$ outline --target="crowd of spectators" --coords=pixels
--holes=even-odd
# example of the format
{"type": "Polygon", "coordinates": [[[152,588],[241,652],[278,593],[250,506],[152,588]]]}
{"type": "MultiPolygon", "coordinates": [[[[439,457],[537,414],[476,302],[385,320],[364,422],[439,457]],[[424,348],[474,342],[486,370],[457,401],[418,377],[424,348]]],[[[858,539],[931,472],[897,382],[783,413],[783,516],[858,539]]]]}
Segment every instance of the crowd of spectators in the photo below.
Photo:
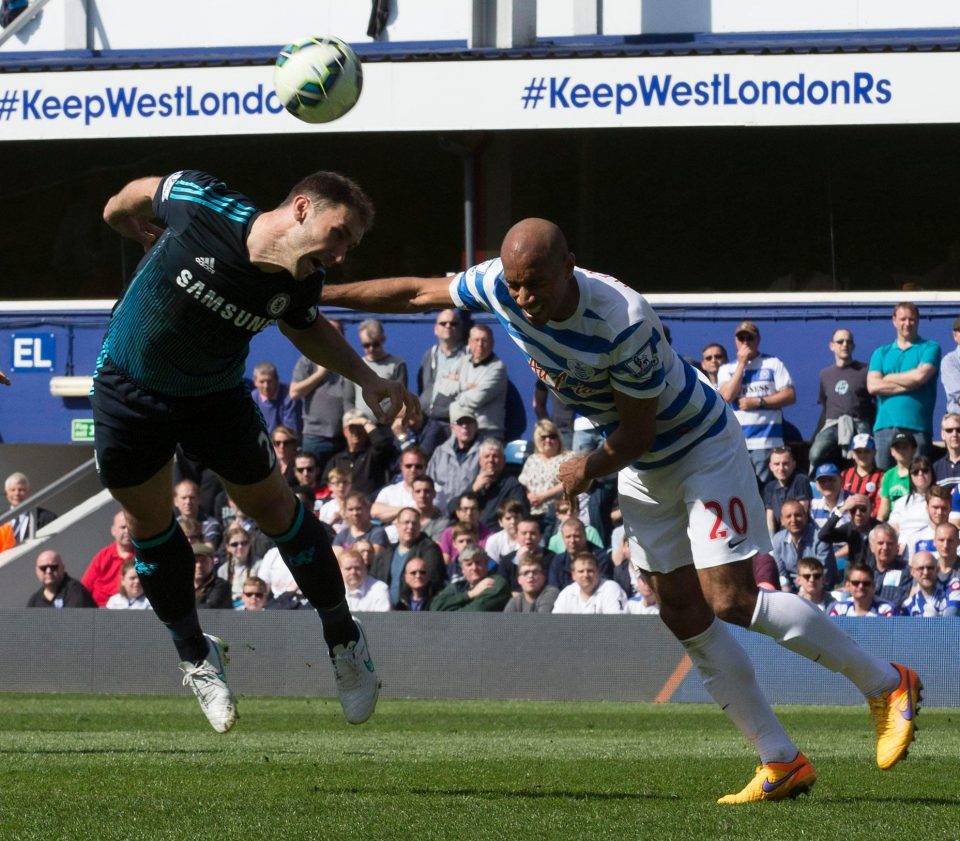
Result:
{"type": "MultiPolygon", "coordinates": [[[[508,373],[494,351],[494,335],[485,325],[473,326],[464,342],[461,314],[446,309],[435,317],[435,343],[423,356],[416,380],[425,413],[418,423],[401,415],[391,425],[379,424],[349,382],[304,358],[297,360],[288,385],[269,361],[255,365],[251,393],[267,423],[278,464],[308,510],[323,523],[339,560],[352,610],[453,610],[576,613],[648,613],[657,611],[655,596],[629,562],[629,540],[619,523],[614,476],[571,503],[563,497],[558,467],[579,446],[595,446],[596,436],[583,419],[548,401],[542,388],[531,396],[537,419],[528,448],[506,442],[508,373]]],[[[874,350],[867,363],[856,360],[853,331],[840,326],[829,339],[830,364],[821,371],[817,401],[823,409],[808,452],[790,440],[782,410],[799,400],[786,361],[761,353],[761,332],[752,320],[739,323],[732,338],[737,353],[731,362],[719,336],[705,346],[696,365],[733,409],[753,460],[774,550],[753,563],[758,584],[798,593],[832,615],[956,615],[960,606],[960,570],[957,559],[960,487],[960,376],[945,358],[942,380],[950,408],[938,426],[945,455],[935,458],[933,412],[941,360],[940,345],[918,334],[919,312],[912,303],[900,303],[893,312],[894,340],[874,350]]],[[[308,606],[274,547],[201,466],[180,457],[171,505],[194,550],[197,605],[221,609],[296,609],[308,606]]],[[[41,587],[30,599],[31,606],[148,607],[136,577],[132,546],[121,512],[110,527],[111,542],[96,554],[79,582],[69,578],[57,553],[41,552],[36,568],[41,587]]],[[[379,321],[367,319],[357,329],[367,364],[382,375],[407,383],[406,363],[386,350],[387,335],[379,321]]],[[[17,517],[10,526],[13,543],[27,538],[55,515],[38,508],[17,517]]],[[[26,475],[8,476],[4,490],[13,508],[30,494],[26,475]]],[[[960,345],[960,319],[953,335],[960,345]]]]}

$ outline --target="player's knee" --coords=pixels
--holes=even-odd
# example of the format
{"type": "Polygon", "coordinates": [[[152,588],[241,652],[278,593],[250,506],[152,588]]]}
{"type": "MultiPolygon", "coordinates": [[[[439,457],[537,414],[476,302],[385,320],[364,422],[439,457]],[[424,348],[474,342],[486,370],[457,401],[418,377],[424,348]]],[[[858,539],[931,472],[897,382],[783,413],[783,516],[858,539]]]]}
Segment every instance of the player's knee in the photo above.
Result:
{"type": "Polygon", "coordinates": [[[756,591],[743,591],[725,590],[712,595],[712,608],[717,617],[728,623],[747,628],[751,623],[756,601],[756,591]]]}

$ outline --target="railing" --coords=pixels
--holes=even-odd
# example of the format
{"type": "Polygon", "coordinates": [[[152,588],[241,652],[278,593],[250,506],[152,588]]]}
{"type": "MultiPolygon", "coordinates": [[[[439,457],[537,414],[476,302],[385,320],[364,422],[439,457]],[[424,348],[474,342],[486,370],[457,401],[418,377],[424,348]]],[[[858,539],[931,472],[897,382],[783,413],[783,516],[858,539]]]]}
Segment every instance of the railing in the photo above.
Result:
{"type": "MultiPolygon", "coordinates": [[[[39,506],[53,497],[58,493],[90,475],[95,469],[95,458],[91,458],[31,496],[26,500],[12,509],[0,514],[0,526],[39,506]]],[[[35,535],[31,534],[26,536],[31,538],[35,535]]]]}
{"type": "Polygon", "coordinates": [[[50,0],[35,0],[8,26],[0,31],[0,47],[36,17],[36,16],[50,0]]]}

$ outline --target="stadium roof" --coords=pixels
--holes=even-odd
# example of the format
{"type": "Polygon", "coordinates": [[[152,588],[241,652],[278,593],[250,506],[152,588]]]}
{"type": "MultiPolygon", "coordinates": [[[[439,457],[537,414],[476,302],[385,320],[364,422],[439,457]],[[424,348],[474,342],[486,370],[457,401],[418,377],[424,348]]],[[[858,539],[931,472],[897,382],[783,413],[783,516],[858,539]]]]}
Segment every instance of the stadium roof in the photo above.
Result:
{"type": "MultiPolygon", "coordinates": [[[[764,55],[959,51],[960,47],[960,28],[776,33],[708,33],[620,36],[579,36],[538,39],[535,46],[509,49],[493,48],[468,49],[466,40],[386,43],[364,43],[352,45],[365,62],[437,61],[714,55],[764,55]]],[[[271,46],[127,50],[86,50],[0,53],[0,72],[27,72],[268,65],[272,64],[281,45],[271,46]]]]}

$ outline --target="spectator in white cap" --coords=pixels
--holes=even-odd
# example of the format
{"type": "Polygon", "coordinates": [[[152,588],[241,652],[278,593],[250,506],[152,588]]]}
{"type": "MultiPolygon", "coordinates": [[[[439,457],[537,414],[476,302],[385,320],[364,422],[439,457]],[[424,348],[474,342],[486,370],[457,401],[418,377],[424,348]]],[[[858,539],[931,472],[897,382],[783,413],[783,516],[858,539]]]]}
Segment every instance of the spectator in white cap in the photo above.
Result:
{"type": "Polygon", "coordinates": [[[850,494],[865,496],[869,502],[871,517],[877,517],[879,506],[879,492],[883,473],[876,467],[875,456],[875,442],[869,434],[863,433],[854,436],[851,446],[850,454],[854,464],[842,472],[841,476],[843,490],[850,494]]]}
{"type": "Polygon", "coordinates": [[[440,492],[448,500],[453,500],[469,490],[478,473],[480,444],[477,417],[474,411],[457,402],[450,403],[449,415],[451,426],[451,433],[448,439],[435,450],[429,461],[426,473],[434,480],[439,496],[440,492]]]}

